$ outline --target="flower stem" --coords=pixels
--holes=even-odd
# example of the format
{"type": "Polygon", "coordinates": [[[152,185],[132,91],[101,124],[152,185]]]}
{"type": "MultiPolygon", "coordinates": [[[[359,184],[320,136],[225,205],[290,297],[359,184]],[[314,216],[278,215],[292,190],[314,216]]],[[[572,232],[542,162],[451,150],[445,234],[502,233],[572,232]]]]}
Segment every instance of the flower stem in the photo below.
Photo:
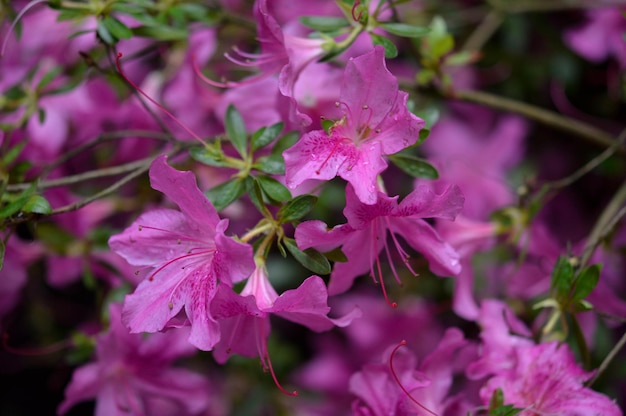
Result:
{"type": "MultiPolygon", "coordinates": [[[[552,127],[572,134],[584,139],[589,142],[604,148],[613,146],[616,140],[613,136],[600,129],[579,121],[563,116],[552,111],[521,102],[485,92],[472,90],[460,90],[453,93],[450,97],[461,101],[471,102],[487,106],[495,109],[507,111],[518,114],[552,127]]],[[[626,154],[626,148],[622,145],[616,151],[622,155],[626,154]]]]}

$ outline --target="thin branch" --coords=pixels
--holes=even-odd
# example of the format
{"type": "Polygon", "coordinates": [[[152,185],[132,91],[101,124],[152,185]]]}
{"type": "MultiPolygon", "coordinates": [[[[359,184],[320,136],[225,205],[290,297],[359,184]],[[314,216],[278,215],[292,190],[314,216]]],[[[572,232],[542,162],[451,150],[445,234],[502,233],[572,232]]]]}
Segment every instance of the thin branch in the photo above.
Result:
{"type": "Polygon", "coordinates": [[[610,352],[605,358],[592,378],[586,383],[586,387],[589,387],[594,384],[597,380],[607,368],[611,362],[615,357],[619,351],[623,348],[626,343],[626,333],[624,333],[618,342],[610,352]]]}
{"type": "Polygon", "coordinates": [[[480,51],[484,45],[493,35],[501,25],[504,20],[503,15],[499,10],[493,9],[487,14],[465,42],[461,49],[465,51],[480,51]]]}
{"type": "Polygon", "coordinates": [[[495,8],[507,13],[547,12],[574,9],[584,9],[621,6],[626,6],[626,0],[540,0],[519,0],[513,1],[491,0],[488,2],[495,8]]]}
{"type": "MultiPolygon", "coordinates": [[[[463,90],[459,91],[455,91],[451,98],[483,105],[496,109],[512,112],[540,122],[544,124],[572,134],[584,139],[589,142],[604,148],[613,146],[615,142],[614,137],[602,130],[582,122],[565,117],[552,111],[514,100],[481,91],[469,90],[463,90]]],[[[623,155],[626,154],[626,148],[619,146],[618,153],[623,155]]]]}
{"type": "Polygon", "coordinates": [[[546,183],[545,186],[547,186],[551,189],[558,189],[566,187],[572,184],[596,168],[602,163],[613,155],[623,144],[626,139],[626,129],[624,129],[616,141],[608,148],[592,159],[579,169],[572,174],[564,178],[551,182],[546,183]]]}
{"type": "Polygon", "coordinates": [[[77,210],[87,205],[96,200],[106,196],[116,191],[124,185],[132,180],[148,171],[151,163],[144,162],[144,164],[140,166],[110,186],[99,192],[82,200],[53,210],[50,215],[56,215],[77,210]]]}
{"type": "Polygon", "coordinates": [[[124,130],[112,132],[103,133],[94,139],[87,142],[67,152],[53,162],[47,165],[40,177],[45,177],[50,172],[60,165],[66,162],[82,152],[99,144],[114,140],[123,139],[130,137],[136,137],[145,138],[163,141],[172,141],[173,137],[168,134],[155,131],[145,130],[124,130]]]}
{"type": "MultiPolygon", "coordinates": [[[[117,175],[133,171],[149,163],[155,158],[151,157],[143,159],[112,167],[99,169],[78,174],[51,180],[41,181],[37,184],[36,184],[38,189],[44,189],[69,185],[87,181],[94,179],[117,175]]],[[[6,186],[8,191],[19,191],[27,189],[36,183],[21,183],[6,186]]]]}
{"type": "Polygon", "coordinates": [[[580,265],[581,268],[586,267],[593,253],[603,239],[617,223],[623,214],[624,209],[623,207],[626,200],[626,181],[624,181],[611,200],[604,209],[590,233],[582,253],[580,265]]]}

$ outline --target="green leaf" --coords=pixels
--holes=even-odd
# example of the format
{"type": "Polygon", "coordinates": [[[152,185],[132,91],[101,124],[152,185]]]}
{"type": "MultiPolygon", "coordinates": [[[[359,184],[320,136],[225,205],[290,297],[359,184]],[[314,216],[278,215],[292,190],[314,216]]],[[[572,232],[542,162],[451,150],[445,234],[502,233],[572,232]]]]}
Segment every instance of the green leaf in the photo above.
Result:
{"type": "Polygon", "coordinates": [[[326,252],[323,253],[324,256],[330,260],[336,262],[347,262],[348,260],[345,254],[341,249],[341,247],[338,247],[333,250],[326,252]]]}
{"type": "Polygon", "coordinates": [[[293,146],[298,140],[300,136],[298,131],[292,131],[280,137],[273,147],[271,151],[272,155],[282,155],[283,151],[293,146]]]}
{"type": "Polygon", "coordinates": [[[103,18],[102,21],[103,25],[105,25],[111,35],[118,40],[123,39],[129,39],[133,36],[133,32],[126,25],[113,16],[109,15],[103,18]]]}
{"type": "Polygon", "coordinates": [[[415,145],[417,146],[422,144],[428,137],[430,133],[430,129],[426,128],[422,128],[419,133],[418,139],[415,145]]]}
{"type": "Polygon", "coordinates": [[[40,92],[47,86],[63,71],[63,67],[59,66],[55,67],[46,73],[41,79],[37,85],[36,90],[40,92]]]}
{"type": "Polygon", "coordinates": [[[186,29],[174,28],[167,26],[154,24],[156,25],[145,25],[132,28],[133,34],[137,36],[153,38],[153,39],[163,41],[172,41],[187,40],[189,35],[186,29]]]}
{"type": "Polygon", "coordinates": [[[116,42],[116,40],[110,32],[107,27],[103,20],[98,20],[97,24],[97,28],[96,30],[98,35],[103,42],[109,45],[114,45],[116,42]]]}
{"type": "Polygon", "coordinates": [[[210,166],[221,167],[225,167],[230,166],[224,161],[224,156],[220,149],[215,148],[211,147],[208,148],[204,147],[194,147],[189,150],[189,152],[192,158],[197,161],[210,166]]]}
{"type": "Polygon", "coordinates": [[[324,275],[329,274],[331,270],[330,264],[327,258],[316,250],[310,248],[303,251],[298,248],[294,239],[285,237],[282,241],[284,245],[292,256],[303,266],[314,273],[324,275]]]}
{"type": "Polygon", "coordinates": [[[22,140],[8,150],[2,157],[2,166],[7,166],[14,162],[21,153],[28,142],[28,140],[22,140]]]}
{"type": "Polygon", "coordinates": [[[21,195],[11,202],[7,204],[0,209],[0,218],[6,218],[11,216],[21,211],[24,205],[28,202],[30,195],[21,195]]]}
{"type": "Polygon", "coordinates": [[[389,155],[389,159],[398,167],[406,173],[416,178],[435,179],[439,177],[437,169],[435,167],[425,160],[411,155],[400,154],[389,155]]]}
{"type": "Polygon", "coordinates": [[[265,215],[268,211],[263,201],[263,197],[261,187],[258,181],[255,180],[250,176],[246,178],[246,189],[250,199],[253,204],[261,213],[265,215]]]}
{"type": "Polygon", "coordinates": [[[398,55],[398,51],[396,45],[389,39],[380,35],[375,34],[370,32],[371,39],[373,44],[383,46],[385,53],[385,58],[389,59],[393,59],[398,55]]]}
{"type": "Polygon", "coordinates": [[[234,178],[207,191],[206,195],[213,204],[217,211],[221,211],[241,196],[245,191],[245,183],[239,178],[234,178]]]}
{"type": "Polygon", "coordinates": [[[428,34],[430,32],[430,28],[418,26],[411,25],[402,23],[381,23],[380,26],[388,32],[397,36],[410,38],[414,38],[421,37],[428,34]]]}
{"type": "Polygon", "coordinates": [[[241,157],[245,159],[247,155],[247,134],[243,119],[235,107],[231,104],[227,109],[224,122],[227,134],[231,142],[241,157]]]}
{"type": "Polygon", "coordinates": [[[574,302],[582,300],[586,298],[596,286],[599,280],[600,272],[602,268],[602,264],[595,264],[586,268],[579,272],[575,280],[574,287],[574,291],[572,295],[572,301],[574,302]]]}
{"type": "Polygon", "coordinates": [[[279,175],[283,175],[285,172],[285,165],[283,157],[280,155],[270,155],[272,156],[261,157],[256,160],[253,167],[258,170],[270,174],[279,175]]]}
{"type": "Polygon", "coordinates": [[[460,66],[465,65],[474,61],[477,57],[476,51],[461,51],[450,55],[445,59],[445,64],[449,66],[460,66]]]}
{"type": "Polygon", "coordinates": [[[251,146],[253,152],[259,149],[264,147],[276,139],[284,127],[284,123],[280,122],[268,127],[263,127],[253,134],[251,140],[251,146]]]}
{"type": "Polygon", "coordinates": [[[289,190],[281,183],[275,179],[264,175],[258,175],[256,179],[264,192],[274,201],[287,201],[291,199],[291,194],[289,190]]]}
{"type": "Polygon", "coordinates": [[[324,131],[328,134],[330,133],[330,129],[337,123],[333,120],[329,119],[325,119],[321,120],[321,125],[324,131]]]}
{"type": "Polygon", "coordinates": [[[298,220],[308,214],[312,209],[317,201],[317,197],[306,194],[305,195],[301,195],[294,198],[283,206],[278,212],[277,216],[281,223],[286,223],[298,220]]]}
{"type": "Polygon", "coordinates": [[[574,278],[574,268],[567,256],[560,256],[553,270],[551,278],[551,291],[558,302],[561,303],[568,299],[572,286],[574,278]]]}
{"type": "Polygon", "coordinates": [[[417,73],[416,77],[416,81],[419,85],[423,85],[421,86],[427,85],[432,82],[436,75],[436,73],[434,70],[427,68],[421,68],[417,73]]]}
{"type": "Polygon", "coordinates": [[[31,213],[47,215],[51,213],[52,209],[49,203],[43,196],[39,195],[33,195],[29,197],[29,198],[22,208],[22,211],[29,213],[31,213]]]}
{"type": "Polygon", "coordinates": [[[311,16],[303,16],[299,18],[301,23],[305,26],[320,32],[330,32],[341,29],[345,27],[349,26],[349,22],[345,18],[339,17],[311,16]]]}
{"type": "Polygon", "coordinates": [[[440,111],[437,107],[433,106],[427,106],[429,107],[422,108],[417,111],[414,111],[414,114],[423,119],[425,123],[425,128],[430,130],[440,117],[440,111]]]}

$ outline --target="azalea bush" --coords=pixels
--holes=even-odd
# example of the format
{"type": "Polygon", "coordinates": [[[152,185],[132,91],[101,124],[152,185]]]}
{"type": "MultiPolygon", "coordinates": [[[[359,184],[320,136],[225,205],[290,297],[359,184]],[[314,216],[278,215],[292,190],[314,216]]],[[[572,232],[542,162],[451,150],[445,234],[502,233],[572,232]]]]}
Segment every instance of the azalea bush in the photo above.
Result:
{"type": "Polygon", "coordinates": [[[459,0],[442,2],[425,0],[172,0],[2,1],[0,76],[0,328],[2,332],[0,414],[119,415],[621,415],[626,398],[626,325],[626,125],[626,2],[622,0],[459,0]]]}

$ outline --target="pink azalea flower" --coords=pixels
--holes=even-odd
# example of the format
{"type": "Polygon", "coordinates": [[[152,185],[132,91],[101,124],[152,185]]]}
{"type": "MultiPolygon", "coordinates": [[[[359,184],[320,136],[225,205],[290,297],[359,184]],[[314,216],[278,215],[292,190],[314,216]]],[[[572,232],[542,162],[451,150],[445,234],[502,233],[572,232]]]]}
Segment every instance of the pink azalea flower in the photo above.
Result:
{"type": "Polygon", "coordinates": [[[172,368],[171,364],[175,359],[193,354],[195,350],[185,339],[184,333],[176,331],[154,334],[147,338],[140,335],[131,335],[121,321],[121,308],[116,304],[110,304],[110,329],[96,337],[96,360],[75,370],[72,378],[65,392],[65,399],[58,408],[58,414],[64,414],[77,403],[92,399],[96,400],[95,416],[153,415],[157,416],[174,415],[197,415],[207,408],[209,399],[209,386],[207,380],[199,375],[183,369],[172,368]]]}
{"type": "MultiPolygon", "coordinates": [[[[435,189],[425,184],[418,186],[398,204],[398,197],[390,197],[379,191],[376,204],[370,205],[364,204],[359,200],[353,187],[349,184],[346,188],[346,206],[344,214],[348,222],[329,230],[324,222],[318,221],[308,221],[299,225],[294,235],[300,250],[312,247],[322,251],[329,251],[341,245],[348,262],[338,262],[334,265],[329,286],[329,293],[334,295],[348,290],[357,276],[369,271],[372,277],[378,276],[384,292],[379,256],[384,247],[387,256],[391,261],[391,253],[387,241],[387,233],[390,232],[395,248],[408,266],[408,255],[401,247],[396,235],[401,236],[410,246],[424,255],[434,273],[444,276],[457,275],[460,271],[459,256],[451,246],[442,240],[434,229],[423,218],[440,218],[453,220],[463,204],[463,197],[457,186],[448,186],[442,189],[435,189]]],[[[394,276],[399,281],[393,262],[389,262],[394,276]]]]}
{"type": "Polygon", "coordinates": [[[626,20],[623,15],[625,9],[621,8],[616,7],[612,8],[601,8],[587,11],[587,21],[580,26],[565,33],[564,37],[566,42],[572,49],[585,58],[593,62],[600,62],[610,57],[616,58],[622,68],[626,67],[626,44],[623,38],[623,34],[626,30],[626,20]]]}
{"type": "Polygon", "coordinates": [[[519,416],[547,415],[594,416],[619,416],[623,414],[616,404],[606,396],[584,386],[584,382],[591,378],[595,372],[585,372],[576,362],[572,352],[567,345],[555,341],[550,343],[515,349],[513,367],[489,379],[479,393],[484,403],[488,403],[494,392],[498,388],[502,390],[505,403],[524,409],[519,416]]]}
{"type": "Polygon", "coordinates": [[[583,370],[577,364],[569,347],[555,342],[536,345],[532,340],[532,334],[502,301],[486,300],[482,304],[478,322],[482,328],[481,336],[482,346],[480,357],[467,367],[467,374],[469,378],[478,380],[488,376],[490,377],[481,389],[480,394],[483,403],[487,404],[497,388],[502,389],[505,403],[525,410],[519,414],[523,416],[544,415],[570,415],[574,416],[617,415],[622,414],[616,405],[607,397],[582,385],[594,374],[583,370]]]}
{"type": "Polygon", "coordinates": [[[436,349],[432,352],[418,365],[415,355],[406,349],[400,349],[399,346],[391,347],[385,353],[381,364],[370,364],[363,367],[362,371],[354,374],[350,380],[350,391],[359,398],[352,405],[353,414],[361,416],[379,416],[394,415],[398,416],[429,415],[465,415],[471,406],[460,396],[449,396],[455,370],[456,355],[467,343],[459,329],[449,328],[436,349]]]}
{"type": "Polygon", "coordinates": [[[135,266],[150,268],[154,270],[124,301],[124,321],[133,333],[161,331],[167,326],[178,325],[177,316],[183,308],[191,326],[189,341],[200,349],[209,350],[220,340],[219,325],[211,315],[209,307],[220,283],[230,285],[247,277],[254,268],[251,247],[224,236],[229,220],[221,220],[213,206],[197,187],[194,175],[190,172],[180,172],[167,165],[165,156],[161,156],[152,163],[150,170],[151,186],[162,192],[177,204],[181,210],[159,209],[142,214],[135,222],[122,233],[109,239],[110,248],[135,266]]]}
{"type": "Polygon", "coordinates": [[[223,285],[219,287],[218,292],[211,306],[211,313],[219,320],[223,337],[214,349],[214,356],[218,362],[225,362],[233,352],[250,357],[260,356],[264,369],[269,369],[278,387],[285,392],[277,381],[273,371],[267,347],[267,341],[270,331],[270,315],[272,314],[302,325],[316,332],[326,331],[336,326],[345,327],[362,314],[357,307],[341,318],[333,319],[327,316],[330,311],[327,301],[327,293],[325,284],[319,276],[312,276],[305,280],[298,288],[286,291],[279,296],[269,281],[265,267],[259,264],[239,295],[223,285]]]}
{"type": "Polygon", "coordinates": [[[287,185],[293,189],[308,179],[322,179],[327,180],[339,176],[348,181],[354,188],[360,200],[367,204],[375,204],[377,200],[376,178],[388,165],[382,156],[395,153],[415,143],[424,124],[423,120],[409,112],[406,106],[408,94],[398,90],[398,81],[385,66],[383,47],[377,47],[370,52],[348,62],[344,74],[339,104],[344,115],[327,133],[323,130],[317,130],[307,133],[293,146],[284,152],[287,185]]]}

